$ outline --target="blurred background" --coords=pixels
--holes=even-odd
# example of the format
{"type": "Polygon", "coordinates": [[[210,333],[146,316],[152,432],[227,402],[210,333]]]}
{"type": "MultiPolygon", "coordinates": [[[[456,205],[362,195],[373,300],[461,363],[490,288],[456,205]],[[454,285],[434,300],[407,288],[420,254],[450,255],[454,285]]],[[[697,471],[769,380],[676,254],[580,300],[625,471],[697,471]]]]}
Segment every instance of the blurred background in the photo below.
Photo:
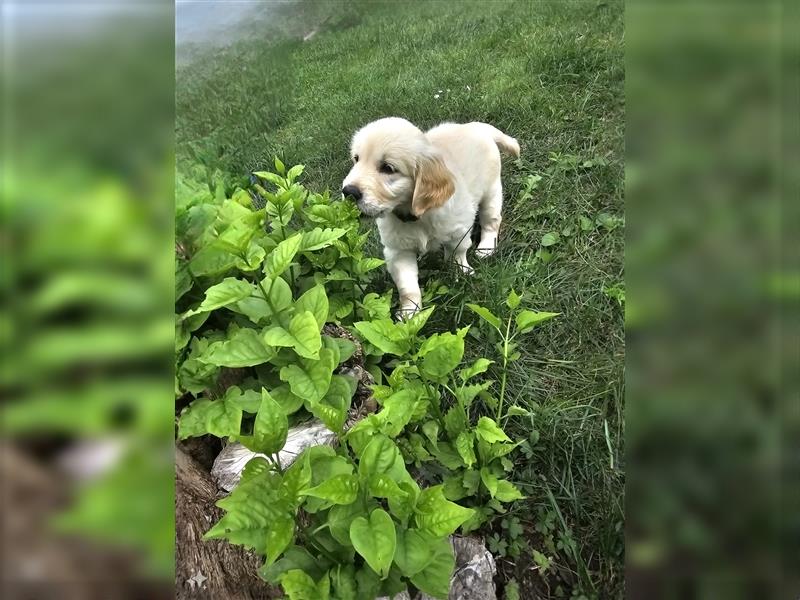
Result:
{"type": "MultiPolygon", "coordinates": [[[[798,5],[781,1],[631,2],[626,6],[627,156],[627,410],[626,417],[627,595],[632,598],[797,598],[800,593],[800,483],[797,304],[800,297],[797,226],[799,179],[798,5]]],[[[0,465],[3,597],[171,597],[174,523],[173,468],[173,170],[175,6],[168,2],[4,1],[2,7],[3,106],[2,149],[2,389],[0,465]]],[[[198,26],[178,23],[179,60],[190,60],[198,26]]],[[[224,17],[216,13],[205,21],[219,24],[224,17]]]]}
{"type": "Polygon", "coordinates": [[[7,598],[145,598],[171,597],[173,561],[173,386],[171,374],[173,274],[172,224],[173,182],[173,5],[168,2],[42,2],[26,0],[2,2],[3,149],[2,154],[2,388],[0,466],[2,485],[2,597],[7,598]]]}
{"type": "Polygon", "coordinates": [[[798,203],[798,49],[796,2],[629,2],[626,8],[627,193],[628,197],[626,254],[627,330],[627,594],[637,598],[798,598],[798,549],[800,534],[798,482],[798,296],[800,292],[796,230],[798,203]]]}

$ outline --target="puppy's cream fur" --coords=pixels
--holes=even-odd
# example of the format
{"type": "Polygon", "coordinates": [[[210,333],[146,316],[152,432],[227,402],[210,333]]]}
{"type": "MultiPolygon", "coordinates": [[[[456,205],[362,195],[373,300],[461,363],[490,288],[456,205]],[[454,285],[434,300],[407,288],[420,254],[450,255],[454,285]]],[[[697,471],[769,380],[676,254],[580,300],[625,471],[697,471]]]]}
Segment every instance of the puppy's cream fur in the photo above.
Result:
{"type": "Polygon", "coordinates": [[[491,254],[496,247],[501,219],[502,195],[500,150],[518,158],[520,149],[517,141],[488,124],[476,122],[465,124],[444,123],[424,133],[405,119],[393,117],[374,121],[356,132],[350,145],[354,164],[343,183],[343,187],[354,186],[362,194],[357,203],[363,214],[376,217],[388,269],[399,291],[401,310],[406,316],[422,308],[416,257],[444,246],[464,272],[473,272],[465,256],[471,244],[470,234],[477,212],[481,229],[481,239],[475,254],[482,257],[491,254]]]}

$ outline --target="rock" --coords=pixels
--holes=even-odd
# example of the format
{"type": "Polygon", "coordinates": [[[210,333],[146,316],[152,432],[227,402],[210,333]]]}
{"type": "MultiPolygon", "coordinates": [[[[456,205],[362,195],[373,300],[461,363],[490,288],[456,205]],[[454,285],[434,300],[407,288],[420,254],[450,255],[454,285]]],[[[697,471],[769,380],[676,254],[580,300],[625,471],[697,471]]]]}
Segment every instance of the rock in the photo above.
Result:
{"type": "MultiPolygon", "coordinates": [[[[455,553],[456,565],[450,584],[448,600],[496,600],[496,592],[493,580],[496,573],[496,565],[494,559],[481,539],[474,537],[451,536],[450,541],[455,553]]],[[[412,600],[412,598],[407,591],[391,598],[384,597],[377,600],[412,600]]],[[[419,592],[413,600],[436,600],[432,596],[419,592]]]]}
{"type": "MultiPolygon", "coordinates": [[[[337,438],[320,420],[312,420],[289,429],[286,444],[278,456],[281,466],[285,468],[292,464],[299,454],[307,447],[321,445],[332,445],[337,438]]],[[[224,447],[215,460],[211,470],[211,474],[218,487],[228,492],[232,491],[239,481],[245,466],[252,458],[265,455],[251,451],[239,443],[233,443],[224,447]]]]}
{"type": "MultiPolygon", "coordinates": [[[[496,593],[493,579],[496,573],[496,565],[493,557],[481,539],[474,537],[451,536],[451,540],[456,558],[456,568],[452,577],[448,600],[496,600],[496,593]]],[[[423,595],[417,600],[428,600],[427,596],[423,595]]]]}

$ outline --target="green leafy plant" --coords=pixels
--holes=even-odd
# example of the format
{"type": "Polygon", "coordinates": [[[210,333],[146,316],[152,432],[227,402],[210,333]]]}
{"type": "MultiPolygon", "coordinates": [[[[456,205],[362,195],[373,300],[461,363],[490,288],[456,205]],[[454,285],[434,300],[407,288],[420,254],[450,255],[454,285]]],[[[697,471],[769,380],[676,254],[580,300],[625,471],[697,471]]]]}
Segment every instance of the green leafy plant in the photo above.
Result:
{"type": "Polygon", "coordinates": [[[508,457],[524,440],[514,442],[501,427],[501,421],[510,416],[528,414],[516,405],[504,412],[507,365],[518,358],[514,338],[557,314],[518,310],[521,299],[513,290],[506,301],[512,312],[504,329],[500,318],[484,307],[472,304],[467,305],[500,334],[501,376],[499,399],[494,399],[489,391],[496,382],[483,377],[494,362],[483,357],[460,369],[464,353],[464,344],[469,326],[454,333],[441,333],[422,339],[417,335],[433,310],[429,308],[418,313],[406,322],[394,323],[388,319],[370,322],[355,322],[355,328],[368,343],[370,352],[395,356],[386,384],[373,388],[378,402],[402,394],[404,399],[403,410],[393,407],[363,420],[352,429],[348,436],[365,440],[378,433],[395,434],[406,429],[399,443],[407,462],[416,464],[423,473],[428,466],[431,476],[444,476],[444,493],[449,500],[461,502],[475,509],[473,516],[461,529],[465,532],[477,529],[496,514],[506,512],[504,505],[523,498],[523,493],[505,476],[514,466],[508,457]],[[494,418],[479,413],[474,406],[478,398],[496,409],[494,418]]]}
{"type": "MultiPolygon", "coordinates": [[[[512,289],[506,300],[506,305],[510,310],[508,317],[503,321],[488,309],[482,306],[474,304],[467,304],[467,306],[498,334],[500,339],[496,346],[502,361],[501,376],[501,385],[496,408],[496,418],[499,422],[504,416],[505,399],[507,376],[506,378],[508,364],[519,359],[520,355],[515,341],[519,335],[530,332],[539,325],[559,315],[559,313],[545,312],[539,312],[520,308],[522,297],[512,289]]],[[[507,414],[519,414],[520,408],[512,407],[507,414]]]]}
{"type": "MultiPolygon", "coordinates": [[[[346,432],[346,423],[357,382],[336,370],[357,348],[351,340],[325,334],[327,323],[344,323],[356,313],[377,332],[398,328],[416,335],[424,324],[422,316],[398,325],[389,320],[391,296],[362,292],[372,270],[383,262],[362,256],[366,236],[359,233],[357,215],[351,205],[307,192],[296,180],[303,167],[286,168],[276,159],[276,173],[255,173],[277,189],[272,193],[256,183],[251,191],[236,189],[230,198],[218,188],[215,194],[189,184],[180,189],[177,220],[178,239],[176,341],[177,372],[176,394],[195,398],[180,412],[178,438],[209,435],[238,441],[264,457],[251,460],[232,494],[218,503],[227,513],[205,536],[247,546],[266,557],[261,575],[270,582],[279,583],[290,598],[372,598],[380,594],[394,594],[411,585],[436,597],[446,597],[455,560],[447,537],[472,517],[473,511],[446,499],[442,484],[422,488],[409,473],[394,439],[403,432],[402,414],[410,405],[405,394],[385,398],[378,417],[390,425],[385,433],[363,440],[346,432]],[[339,439],[338,447],[311,447],[285,470],[277,455],[285,444],[290,421],[317,416],[339,439]],[[259,197],[265,199],[263,208],[255,208],[259,197]]],[[[399,351],[404,342],[385,339],[383,343],[399,351]]]]}
{"type": "MultiPolygon", "coordinates": [[[[233,493],[217,503],[226,513],[205,536],[247,546],[266,558],[260,576],[282,587],[289,598],[367,599],[397,593],[411,586],[437,598],[446,598],[455,560],[447,536],[476,529],[524,495],[506,476],[514,464],[507,458],[524,440],[513,442],[502,428],[504,418],[528,413],[517,407],[504,410],[507,364],[516,358],[514,338],[555,315],[518,309],[520,297],[513,291],[507,301],[513,313],[505,326],[486,308],[468,305],[502,335],[499,398],[491,396],[495,381],[485,377],[494,362],[484,357],[462,365],[468,328],[422,336],[433,306],[397,323],[391,319],[391,295],[366,291],[372,271],[383,262],[363,255],[367,236],[359,231],[357,213],[351,204],[308,192],[297,180],[303,167],[288,168],[276,159],[274,171],[254,174],[275,189],[270,192],[259,183],[228,192],[220,181],[213,192],[183,181],[179,187],[176,281],[176,394],[187,403],[179,415],[178,438],[211,435],[239,442],[260,455],[248,463],[233,493]],[[291,424],[314,416],[337,436],[336,446],[309,447],[289,466],[279,458],[291,424]],[[356,351],[377,382],[371,391],[380,409],[348,427],[352,401],[359,382],[340,370],[356,351]],[[350,327],[350,335],[334,335],[333,327],[350,327]],[[495,416],[484,415],[483,406],[491,407],[495,416]]],[[[522,546],[518,519],[501,521],[516,554],[522,546]]],[[[436,283],[436,296],[448,291],[436,283]]]]}

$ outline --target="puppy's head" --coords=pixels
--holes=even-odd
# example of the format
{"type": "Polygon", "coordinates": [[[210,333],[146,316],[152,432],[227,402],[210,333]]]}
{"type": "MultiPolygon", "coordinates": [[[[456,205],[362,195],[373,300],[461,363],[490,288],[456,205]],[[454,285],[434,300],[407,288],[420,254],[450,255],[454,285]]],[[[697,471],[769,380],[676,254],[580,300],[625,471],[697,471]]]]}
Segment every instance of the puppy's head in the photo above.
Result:
{"type": "Polygon", "coordinates": [[[351,197],[363,214],[373,217],[379,217],[399,209],[418,217],[428,210],[441,206],[452,196],[455,190],[453,176],[421,130],[404,119],[392,117],[374,121],[356,132],[351,143],[351,157],[354,165],[343,182],[342,195],[351,197]]]}

